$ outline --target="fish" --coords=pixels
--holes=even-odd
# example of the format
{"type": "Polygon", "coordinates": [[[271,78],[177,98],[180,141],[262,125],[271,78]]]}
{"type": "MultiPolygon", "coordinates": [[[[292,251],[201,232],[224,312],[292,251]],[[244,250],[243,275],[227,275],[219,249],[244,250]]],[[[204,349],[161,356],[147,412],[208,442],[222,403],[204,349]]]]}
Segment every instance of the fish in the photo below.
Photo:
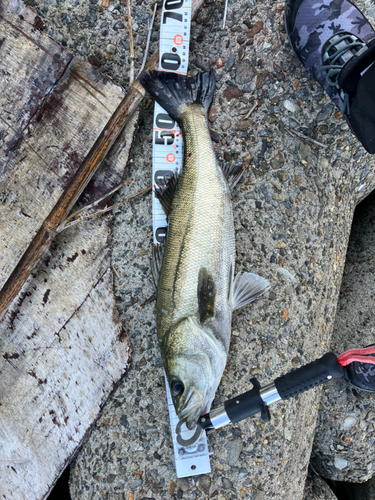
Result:
{"type": "Polygon", "coordinates": [[[180,126],[184,142],[184,158],[181,173],[175,172],[164,187],[155,187],[155,193],[162,206],[168,220],[168,230],[165,244],[153,246],[152,272],[157,291],[156,310],[157,334],[163,362],[174,406],[179,419],[191,430],[195,427],[200,416],[209,411],[226,365],[230,342],[232,312],[248,304],[264,293],[269,285],[267,280],[253,273],[241,272],[234,278],[235,258],[235,234],[230,190],[235,186],[243,172],[243,168],[237,165],[219,164],[211,140],[208,125],[208,115],[216,85],[215,72],[200,73],[192,78],[176,73],[149,71],[140,76],[141,84],[180,126]]]}

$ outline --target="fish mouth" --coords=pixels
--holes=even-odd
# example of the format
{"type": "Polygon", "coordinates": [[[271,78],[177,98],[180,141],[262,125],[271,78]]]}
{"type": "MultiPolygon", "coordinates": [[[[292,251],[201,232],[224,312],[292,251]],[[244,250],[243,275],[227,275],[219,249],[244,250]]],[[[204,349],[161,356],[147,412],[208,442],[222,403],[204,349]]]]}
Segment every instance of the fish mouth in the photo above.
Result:
{"type": "Polygon", "coordinates": [[[192,430],[196,426],[198,419],[200,415],[203,404],[203,397],[200,393],[193,389],[188,392],[184,404],[181,410],[178,414],[179,421],[185,422],[187,429],[192,430]]]}

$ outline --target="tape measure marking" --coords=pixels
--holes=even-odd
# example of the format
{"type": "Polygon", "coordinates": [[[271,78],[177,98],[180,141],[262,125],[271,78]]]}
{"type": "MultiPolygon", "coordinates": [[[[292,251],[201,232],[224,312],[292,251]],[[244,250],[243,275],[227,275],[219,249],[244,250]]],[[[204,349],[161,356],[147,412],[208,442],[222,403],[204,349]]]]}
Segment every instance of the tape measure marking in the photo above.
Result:
{"type": "MultiPolygon", "coordinates": [[[[190,38],[191,0],[165,0],[162,11],[162,19],[160,27],[159,62],[159,71],[165,71],[186,74],[188,67],[189,46],[190,38]]],[[[166,184],[166,180],[172,176],[176,169],[180,172],[183,162],[183,141],[181,131],[177,124],[161,106],[155,102],[153,130],[153,157],[152,184],[162,186],[166,184]]],[[[179,421],[175,411],[168,384],[167,379],[165,378],[172,437],[177,477],[179,478],[203,474],[211,472],[207,439],[204,431],[199,439],[193,446],[183,446],[177,442],[177,435],[176,428],[179,421]]],[[[152,198],[153,228],[153,239],[155,245],[163,243],[167,235],[167,223],[165,215],[160,203],[153,191],[152,198]]],[[[184,424],[180,433],[180,443],[189,442],[195,431],[189,431],[184,424]]]]}

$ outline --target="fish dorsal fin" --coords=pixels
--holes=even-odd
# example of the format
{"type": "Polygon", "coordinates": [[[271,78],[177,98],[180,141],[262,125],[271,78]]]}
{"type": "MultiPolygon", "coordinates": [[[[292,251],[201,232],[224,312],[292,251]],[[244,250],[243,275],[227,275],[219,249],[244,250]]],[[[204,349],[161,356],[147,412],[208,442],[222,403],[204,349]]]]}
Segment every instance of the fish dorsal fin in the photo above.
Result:
{"type": "Polygon", "coordinates": [[[265,279],[253,273],[243,272],[245,273],[238,273],[231,286],[230,297],[230,305],[233,311],[248,304],[256,299],[264,293],[269,286],[269,282],[265,279]]]}
{"type": "Polygon", "coordinates": [[[176,169],[174,173],[170,178],[165,180],[165,186],[156,185],[154,189],[155,194],[156,198],[160,201],[162,207],[167,217],[169,216],[174,195],[176,190],[178,179],[178,172],[176,169]]]}
{"type": "Polygon", "coordinates": [[[156,288],[157,288],[159,280],[162,265],[164,254],[165,247],[164,243],[156,245],[153,245],[152,249],[151,270],[154,283],[156,288]]]}
{"type": "Polygon", "coordinates": [[[244,169],[243,165],[233,164],[223,162],[219,162],[219,164],[226,179],[231,189],[236,185],[242,176],[244,171],[244,169]]]}
{"type": "Polygon", "coordinates": [[[216,292],[216,286],[212,274],[208,272],[207,268],[201,268],[199,272],[198,281],[198,300],[200,323],[202,324],[206,321],[214,316],[214,312],[216,292]]]}

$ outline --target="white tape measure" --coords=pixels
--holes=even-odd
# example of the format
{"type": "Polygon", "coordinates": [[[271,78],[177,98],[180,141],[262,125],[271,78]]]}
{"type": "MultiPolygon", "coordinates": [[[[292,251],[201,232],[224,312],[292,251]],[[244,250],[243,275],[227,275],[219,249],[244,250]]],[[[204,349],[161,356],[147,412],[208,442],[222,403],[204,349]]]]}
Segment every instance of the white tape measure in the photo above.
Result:
{"type": "MultiPolygon", "coordinates": [[[[159,70],[180,73],[186,75],[188,66],[191,12],[191,0],[164,0],[160,25],[159,70]]],[[[155,102],[153,134],[153,185],[165,185],[165,179],[171,177],[176,169],[181,170],[183,159],[183,142],[180,129],[177,124],[161,106],[155,102]]],[[[154,244],[160,244],[165,240],[167,227],[166,218],[160,203],[153,192],[152,198],[153,206],[153,224],[154,244]]]]}
{"type": "MultiPolygon", "coordinates": [[[[186,75],[188,66],[191,13],[191,0],[164,0],[160,25],[159,64],[159,71],[169,71],[186,75]]],[[[153,132],[153,154],[152,185],[164,185],[166,180],[172,176],[176,169],[180,172],[183,162],[183,142],[180,129],[177,124],[161,106],[155,102],[153,132]]],[[[203,432],[198,442],[188,447],[181,446],[177,441],[176,427],[179,421],[172,401],[168,384],[166,378],[166,386],[177,477],[184,477],[203,474],[211,472],[206,434],[203,432]]],[[[161,244],[166,237],[167,231],[166,217],[159,201],[153,192],[152,196],[153,210],[153,238],[154,244],[161,244]]],[[[188,438],[191,432],[186,429],[182,432],[184,438],[188,438]]]]}

